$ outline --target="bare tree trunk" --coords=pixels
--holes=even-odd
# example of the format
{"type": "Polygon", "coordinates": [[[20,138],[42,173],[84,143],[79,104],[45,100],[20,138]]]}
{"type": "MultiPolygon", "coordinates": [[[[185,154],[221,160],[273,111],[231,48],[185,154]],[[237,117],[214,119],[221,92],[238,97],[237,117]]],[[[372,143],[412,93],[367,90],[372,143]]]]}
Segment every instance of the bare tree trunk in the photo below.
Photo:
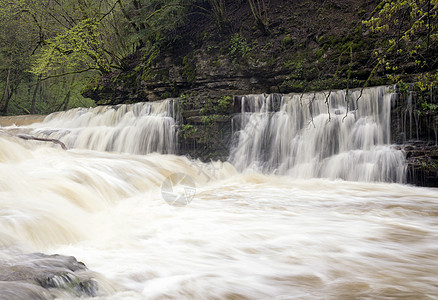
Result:
{"type": "Polygon", "coordinates": [[[63,109],[65,112],[68,108],[68,106],[70,99],[71,91],[69,90],[66,96],[66,98],[64,102],[64,106],[63,109]]]}
{"type": "Polygon", "coordinates": [[[429,51],[430,40],[431,32],[431,27],[430,23],[431,19],[430,17],[431,9],[431,2],[430,0],[428,1],[427,12],[427,29],[428,27],[427,42],[426,53],[430,52],[429,51]]]}
{"type": "Polygon", "coordinates": [[[38,77],[36,86],[33,94],[31,106],[30,113],[33,114],[35,113],[35,108],[36,98],[40,83],[41,77],[41,75],[38,76],[38,77]]]}
{"type": "Polygon", "coordinates": [[[225,13],[226,15],[225,9],[225,5],[223,0],[210,0],[208,1],[212,9],[212,13],[214,17],[216,23],[220,31],[223,31],[224,29],[225,22],[226,18],[225,13]]]}
{"type": "Polygon", "coordinates": [[[70,98],[71,91],[69,90],[66,95],[63,101],[55,110],[56,111],[65,110],[67,109],[70,98]]]}
{"type": "Polygon", "coordinates": [[[251,10],[256,22],[256,26],[264,33],[262,34],[268,34],[269,32],[267,26],[268,26],[267,9],[265,2],[265,0],[249,0],[249,2],[251,10]]]}
{"type": "Polygon", "coordinates": [[[9,85],[11,69],[12,67],[12,61],[13,57],[12,54],[11,54],[9,67],[7,75],[6,82],[4,90],[2,97],[0,101],[0,108],[3,112],[3,102],[4,102],[6,98],[7,103],[9,99],[8,97],[7,99],[8,93],[9,85]]]}
{"type": "Polygon", "coordinates": [[[15,90],[16,89],[12,88],[6,99],[5,103],[2,109],[2,113],[3,115],[7,115],[9,103],[15,91],[15,90]]]}

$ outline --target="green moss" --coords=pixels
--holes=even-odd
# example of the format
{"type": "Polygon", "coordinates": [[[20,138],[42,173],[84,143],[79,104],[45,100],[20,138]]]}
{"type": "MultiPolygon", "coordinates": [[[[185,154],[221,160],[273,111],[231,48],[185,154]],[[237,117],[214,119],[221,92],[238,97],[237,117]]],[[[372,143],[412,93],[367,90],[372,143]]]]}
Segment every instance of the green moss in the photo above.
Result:
{"type": "Polygon", "coordinates": [[[221,63],[220,64],[220,59],[218,58],[216,59],[212,61],[211,60],[211,65],[217,68],[220,67],[221,63]]]}
{"type": "Polygon", "coordinates": [[[96,92],[100,86],[97,82],[91,82],[83,87],[81,91],[81,94],[85,95],[90,94],[92,94],[96,92]]]}
{"type": "Polygon", "coordinates": [[[165,92],[160,95],[161,99],[166,99],[172,97],[171,93],[167,92],[165,92]]]}
{"type": "Polygon", "coordinates": [[[293,44],[292,38],[291,38],[290,34],[289,34],[285,36],[282,41],[281,44],[283,48],[287,47],[293,44]]]}
{"type": "Polygon", "coordinates": [[[252,50],[247,41],[245,37],[238,33],[235,33],[231,38],[229,52],[229,54],[231,58],[234,65],[239,64],[247,64],[250,51],[252,50]]]}
{"type": "Polygon", "coordinates": [[[232,112],[232,106],[233,100],[231,96],[223,96],[218,100],[217,105],[216,113],[228,114],[232,112]]]}
{"type": "Polygon", "coordinates": [[[192,83],[195,82],[196,78],[196,67],[193,61],[193,60],[194,59],[189,56],[184,56],[182,63],[183,67],[182,75],[188,83],[192,83]]]}
{"type": "Polygon", "coordinates": [[[306,84],[302,81],[294,80],[284,80],[280,86],[280,91],[283,93],[302,92],[304,92],[306,88],[306,84]]]}
{"type": "Polygon", "coordinates": [[[186,139],[193,139],[198,131],[198,128],[194,127],[195,126],[188,124],[186,124],[182,126],[178,132],[178,135],[183,138],[186,139]]]}
{"type": "Polygon", "coordinates": [[[316,58],[318,59],[322,59],[326,51],[323,47],[321,47],[317,49],[315,53],[316,58]]]}
{"type": "Polygon", "coordinates": [[[369,84],[369,86],[376,86],[389,84],[389,82],[387,78],[385,77],[376,77],[378,78],[374,78],[370,79],[369,84]]]}

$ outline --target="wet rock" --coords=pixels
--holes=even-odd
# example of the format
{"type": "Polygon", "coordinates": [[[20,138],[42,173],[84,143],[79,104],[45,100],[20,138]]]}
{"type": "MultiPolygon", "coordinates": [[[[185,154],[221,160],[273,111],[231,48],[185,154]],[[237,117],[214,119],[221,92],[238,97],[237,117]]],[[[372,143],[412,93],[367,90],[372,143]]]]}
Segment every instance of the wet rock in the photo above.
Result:
{"type": "Polygon", "coordinates": [[[74,257],[58,255],[47,255],[40,253],[33,253],[31,254],[21,254],[9,255],[0,260],[0,299],[52,299],[61,295],[77,297],[85,296],[92,297],[97,295],[98,287],[97,283],[92,277],[91,273],[82,262],[77,261],[74,257]]]}
{"type": "Polygon", "coordinates": [[[26,300],[30,299],[37,300],[44,300],[53,298],[48,291],[41,287],[34,284],[23,282],[8,282],[0,281],[0,300],[12,300],[10,299],[19,300],[26,300]]]}
{"type": "Polygon", "coordinates": [[[438,155],[437,134],[438,116],[434,113],[422,110],[421,102],[417,94],[413,91],[410,98],[399,93],[393,100],[391,114],[391,131],[392,143],[398,144],[397,147],[405,152],[408,166],[407,171],[407,182],[414,185],[430,187],[438,187],[438,155]]]}
{"type": "Polygon", "coordinates": [[[438,150],[438,145],[429,145],[425,142],[421,143],[417,141],[414,143],[401,145],[401,149],[406,153],[406,157],[408,166],[407,173],[407,183],[421,186],[430,187],[438,187],[438,158],[436,154],[438,150]]]}
{"type": "Polygon", "coordinates": [[[191,110],[187,110],[183,111],[182,115],[185,119],[186,118],[194,116],[198,116],[202,114],[201,109],[195,109],[191,110]]]}

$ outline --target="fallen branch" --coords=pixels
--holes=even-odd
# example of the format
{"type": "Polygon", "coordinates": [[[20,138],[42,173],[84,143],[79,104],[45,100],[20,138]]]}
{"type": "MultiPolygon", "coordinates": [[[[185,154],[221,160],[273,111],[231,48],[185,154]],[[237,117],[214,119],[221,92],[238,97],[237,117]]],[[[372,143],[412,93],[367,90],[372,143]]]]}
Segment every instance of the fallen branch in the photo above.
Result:
{"type": "Polygon", "coordinates": [[[51,139],[41,138],[27,135],[23,135],[19,134],[21,135],[15,135],[18,137],[25,140],[33,140],[47,142],[51,142],[60,145],[63,150],[67,150],[67,148],[64,143],[56,139],[51,139]]]}

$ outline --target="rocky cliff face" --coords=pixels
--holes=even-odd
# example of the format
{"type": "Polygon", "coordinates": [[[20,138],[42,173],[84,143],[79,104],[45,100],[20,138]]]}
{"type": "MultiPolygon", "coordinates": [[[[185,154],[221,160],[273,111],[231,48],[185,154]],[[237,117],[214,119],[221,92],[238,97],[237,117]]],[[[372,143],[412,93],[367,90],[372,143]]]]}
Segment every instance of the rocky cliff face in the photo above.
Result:
{"type": "MultiPolygon", "coordinates": [[[[267,2],[266,14],[268,21],[265,33],[258,28],[247,1],[227,1],[226,10],[227,29],[219,31],[208,15],[196,15],[178,31],[179,41],[162,48],[156,57],[141,50],[134,55],[125,59],[124,68],[99,79],[84,90],[84,96],[94,99],[99,104],[111,104],[142,101],[151,101],[188,94],[216,99],[224,95],[256,93],[283,93],[358,87],[364,85],[376,61],[372,54],[374,46],[379,41],[361,26],[361,20],[369,17],[379,1],[359,1],[347,0],[313,1],[300,0],[296,1],[271,0],[267,2]]],[[[376,74],[366,84],[371,85],[383,84],[388,80],[380,74],[376,74]]]]}
{"type": "MultiPolygon", "coordinates": [[[[426,107],[420,100],[421,95],[414,92],[399,93],[397,100],[393,104],[391,119],[391,125],[393,143],[399,145],[398,147],[405,152],[408,165],[408,174],[407,181],[412,184],[421,186],[438,187],[438,116],[434,107],[426,107]]],[[[430,101],[437,101],[434,98],[430,101]]],[[[435,94],[430,97],[435,98],[435,94]]]]}
{"type": "MultiPolygon", "coordinates": [[[[366,1],[344,0],[316,1],[298,0],[293,2],[285,0],[269,0],[266,11],[269,21],[265,33],[257,27],[247,1],[226,1],[227,30],[218,31],[210,16],[194,14],[192,19],[178,30],[178,42],[170,44],[155,57],[142,50],[125,60],[124,68],[98,79],[84,90],[84,95],[93,99],[99,104],[113,104],[143,101],[154,101],[171,97],[180,97],[184,99],[182,106],[182,124],[180,132],[180,153],[203,159],[225,159],[228,154],[232,111],[218,111],[217,107],[226,97],[255,93],[286,93],[338,89],[389,84],[384,68],[380,68],[371,76],[372,70],[377,63],[377,58],[372,54],[385,43],[384,36],[377,37],[361,25],[362,21],[371,17],[380,1],[376,0],[366,1]]],[[[393,142],[402,146],[409,161],[410,183],[431,186],[438,186],[437,162],[435,157],[437,110],[423,109],[419,100],[414,106],[406,95],[394,107],[392,118],[393,126],[393,142]]],[[[407,83],[420,71],[418,67],[402,60],[397,60],[398,71],[407,83]]]]}
{"type": "Polygon", "coordinates": [[[407,182],[414,185],[429,187],[438,187],[438,146],[434,145],[429,145],[423,141],[415,141],[399,146],[406,154],[407,164],[408,162],[407,182]]]}
{"type": "MultiPolygon", "coordinates": [[[[415,93],[406,94],[400,93],[392,105],[391,118],[391,132],[392,142],[400,150],[404,151],[407,161],[407,183],[420,186],[438,187],[438,117],[433,112],[422,109],[415,93]]],[[[205,161],[216,160],[227,160],[230,152],[232,137],[232,129],[236,124],[232,124],[232,115],[241,111],[241,96],[234,96],[232,102],[230,97],[223,97],[217,101],[205,101],[198,99],[184,98],[180,107],[181,119],[181,124],[179,132],[179,154],[185,155],[205,161]],[[216,107],[222,107],[219,111],[216,107]],[[227,110],[223,108],[228,105],[227,110]]]]}

